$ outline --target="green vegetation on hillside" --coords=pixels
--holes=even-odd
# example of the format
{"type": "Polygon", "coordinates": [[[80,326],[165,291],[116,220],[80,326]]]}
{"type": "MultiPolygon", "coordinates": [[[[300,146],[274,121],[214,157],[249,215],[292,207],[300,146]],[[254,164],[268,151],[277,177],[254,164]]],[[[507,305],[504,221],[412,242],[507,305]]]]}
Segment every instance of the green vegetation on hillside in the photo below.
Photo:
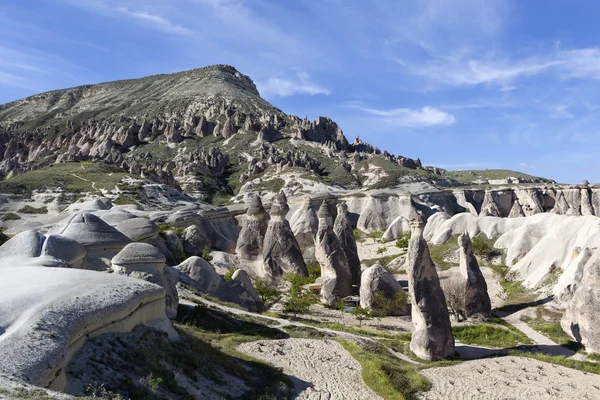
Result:
{"type": "Polygon", "coordinates": [[[453,326],[452,330],[454,338],[465,344],[471,344],[481,346],[497,348],[509,348],[524,344],[532,344],[531,340],[520,331],[496,324],[483,323],[483,324],[453,326]]]}
{"type": "Polygon", "coordinates": [[[479,180],[488,180],[505,179],[510,177],[514,177],[522,179],[544,179],[538,177],[516,171],[497,169],[492,169],[488,170],[467,170],[447,171],[445,175],[446,178],[455,180],[464,184],[469,184],[479,180]]]}
{"type": "Polygon", "coordinates": [[[39,169],[16,175],[8,179],[0,181],[0,192],[5,193],[28,193],[34,190],[42,190],[54,188],[61,188],[69,192],[93,192],[102,189],[112,189],[119,184],[127,186],[121,182],[123,178],[128,176],[137,179],[142,179],[139,177],[128,173],[117,167],[95,162],[81,162],[79,163],[69,163],[55,164],[39,169]]]}

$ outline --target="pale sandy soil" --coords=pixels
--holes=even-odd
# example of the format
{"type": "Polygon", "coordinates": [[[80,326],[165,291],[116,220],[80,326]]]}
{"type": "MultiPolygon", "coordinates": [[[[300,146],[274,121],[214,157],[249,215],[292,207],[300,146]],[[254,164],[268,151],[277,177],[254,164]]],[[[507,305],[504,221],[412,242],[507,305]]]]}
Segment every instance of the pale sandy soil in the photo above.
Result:
{"type": "Polygon", "coordinates": [[[532,399],[600,399],[600,376],[575,370],[560,366],[526,358],[510,356],[506,357],[468,361],[449,367],[439,367],[423,370],[422,374],[432,382],[433,386],[429,392],[423,393],[420,397],[425,400],[460,399],[532,399]]]}
{"type": "Polygon", "coordinates": [[[398,254],[402,254],[406,253],[406,251],[395,246],[395,242],[381,243],[375,241],[371,238],[367,238],[361,242],[357,242],[357,247],[359,258],[363,260],[373,259],[385,257],[398,254]],[[377,253],[378,250],[382,248],[386,250],[382,253],[377,253]]]}
{"type": "Polygon", "coordinates": [[[285,373],[290,376],[294,384],[295,399],[314,399],[323,400],[327,399],[354,400],[381,399],[362,380],[360,364],[336,341],[326,340],[300,339],[287,339],[283,340],[271,340],[246,343],[239,345],[238,350],[282,368],[285,373]]]}

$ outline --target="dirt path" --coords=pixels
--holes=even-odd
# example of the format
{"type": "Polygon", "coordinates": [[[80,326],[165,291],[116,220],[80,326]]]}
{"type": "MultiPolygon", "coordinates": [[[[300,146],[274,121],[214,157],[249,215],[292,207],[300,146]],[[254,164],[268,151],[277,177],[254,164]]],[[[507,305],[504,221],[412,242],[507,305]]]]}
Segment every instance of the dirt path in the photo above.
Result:
{"type": "Polygon", "coordinates": [[[294,381],[294,398],[322,400],[329,399],[346,399],[351,400],[382,399],[364,383],[361,374],[361,366],[338,342],[330,340],[300,339],[286,339],[284,340],[268,340],[245,343],[238,346],[238,350],[281,368],[294,381]]]}

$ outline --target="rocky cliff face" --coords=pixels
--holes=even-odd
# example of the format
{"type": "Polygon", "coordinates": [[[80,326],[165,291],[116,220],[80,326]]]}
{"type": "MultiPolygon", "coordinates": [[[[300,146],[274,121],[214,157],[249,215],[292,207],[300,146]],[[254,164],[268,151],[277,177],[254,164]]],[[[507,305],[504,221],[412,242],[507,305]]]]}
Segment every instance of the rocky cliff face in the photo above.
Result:
{"type": "Polygon", "coordinates": [[[392,187],[402,183],[429,182],[447,186],[461,183],[460,179],[438,168],[423,167],[420,160],[390,154],[356,138],[352,143],[347,140],[339,126],[329,118],[321,117],[313,121],[286,114],[261,98],[253,81],[230,66],[215,65],[168,75],[158,75],[47,92],[0,106],[0,178],[7,178],[54,164],[89,160],[117,166],[127,172],[155,182],[171,186],[199,199],[206,200],[218,196],[223,199],[241,192],[278,192],[282,186],[293,184],[280,178],[287,172],[296,172],[295,186],[309,183],[347,189],[392,187]]]}

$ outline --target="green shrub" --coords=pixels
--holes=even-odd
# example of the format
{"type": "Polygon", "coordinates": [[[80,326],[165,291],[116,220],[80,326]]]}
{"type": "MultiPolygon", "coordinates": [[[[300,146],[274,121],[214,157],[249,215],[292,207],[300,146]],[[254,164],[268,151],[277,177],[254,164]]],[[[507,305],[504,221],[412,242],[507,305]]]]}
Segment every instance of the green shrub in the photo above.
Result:
{"type": "Polygon", "coordinates": [[[410,232],[406,232],[398,239],[397,240],[395,245],[399,248],[407,248],[408,246],[409,241],[411,237],[411,233],[410,232]]]}
{"type": "Polygon", "coordinates": [[[306,265],[308,272],[308,274],[309,278],[313,281],[309,283],[314,283],[318,277],[319,278],[321,275],[321,268],[319,264],[314,264],[316,265],[306,265]]]}
{"type": "Polygon", "coordinates": [[[400,290],[391,297],[387,297],[381,290],[374,293],[372,303],[371,305],[372,309],[371,311],[374,317],[378,318],[382,316],[393,315],[397,315],[400,310],[405,309],[408,305],[408,294],[402,290],[400,290]]]}
{"type": "Polygon", "coordinates": [[[357,228],[354,228],[353,231],[353,235],[356,242],[362,242],[365,240],[364,235],[364,233],[357,228]]]}
{"type": "Polygon", "coordinates": [[[310,306],[318,301],[315,295],[311,293],[299,291],[292,291],[289,296],[284,303],[284,310],[285,312],[294,314],[294,317],[301,313],[305,313],[309,311],[310,306]]]}
{"type": "Polygon", "coordinates": [[[362,325],[363,320],[366,320],[372,318],[372,314],[371,314],[370,310],[367,309],[360,306],[356,306],[352,311],[352,313],[359,322],[359,325],[362,325]]]}
{"type": "Polygon", "coordinates": [[[377,254],[381,254],[385,253],[387,249],[385,247],[382,247],[378,248],[376,252],[377,254]]]}
{"type": "Polygon", "coordinates": [[[269,304],[274,300],[280,295],[280,291],[274,286],[273,286],[268,278],[259,278],[254,281],[254,287],[265,306],[269,304]]]}
{"type": "Polygon", "coordinates": [[[2,221],[16,220],[20,220],[22,218],[17,215],[18,214],[12,213],[5,213],[0,219],[2,221]]]}
{"type": "Polygon", "coordinates": [[[201,256],[203,259],[210,262],[213,258],[210,254],[210,248],[209,250],[208,246],[205,246],[202,251],[201,256]]]}
{"type": "Polygon", "coordinates": [[[371,232],[366,236],[372,239],[374,243],[381,240],[382,236],[383,236],[384,232],[380,231],[375,231],[371,232]]]}
{"type": "Polygon", "coordinates": [[[233,269],[228,269],[226,273],[225,273],[223,277],[226,282],[227,280],[227,282],[231,280],[234,273],[235,273],[235,269],[231,268],[233,269]]]}
{"type": "Polygon", "coordinates": [[[48,210],[46,206],[44,206],[37,208],[27,205],[18,210],[19,213],[32,214],[47,214],[48,210]]]}
{"type": "Polygon", "coordinates": [[[494,240],[483,236],[484,235],[479,235],[472,238],[472,249],[474,254],[481,257],[485,259],[490,259],[503,254],[501,251],[493,247],[494,240]]]}

